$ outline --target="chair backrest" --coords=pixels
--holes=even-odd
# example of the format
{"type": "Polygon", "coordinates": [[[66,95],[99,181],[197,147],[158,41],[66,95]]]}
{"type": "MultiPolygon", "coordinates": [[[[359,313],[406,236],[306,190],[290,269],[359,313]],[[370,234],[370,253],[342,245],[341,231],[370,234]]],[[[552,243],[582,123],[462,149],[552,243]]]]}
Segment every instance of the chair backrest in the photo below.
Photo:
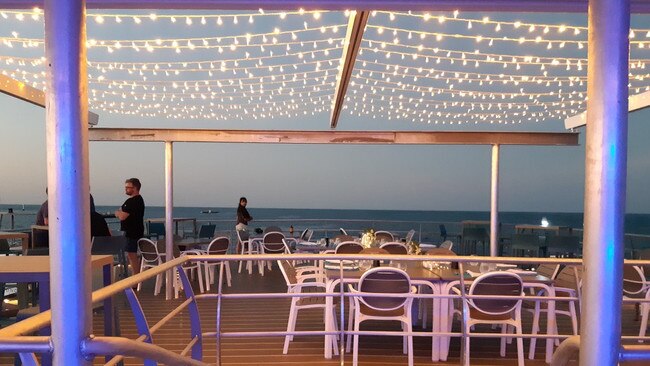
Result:
{"type": "Polygon", "coordinates": [[[340,234],[341,235],[337,235],[333,238],[333,242],[336,243],[340,243],[348,241],[354,241],[355,238],[354,237],[350,235],[340,234]]]}
{"type": "Polygon", "coordinates": [[[263,240],[261,244],[264,248],[265,252],[284,252],[286,248],[285,244],[282,242],[285,237],[281,232],[269,232],[264,235],[263,240]]]}
{"type": "Polygon", "coordinates": [[[9,244],[7,239],[0,239],[0,251],[9,252],[10,248],[9,244]]]}
{"type": "Polygon", "coordinates": [[[404,241],[407,243],[409,243],[413,238],[416,232],[415,230],[411,229],[407,234],[404,241]]]}
{"type": "Polygon", "coordinates": [[[400,255],[405,254],[403,255],[408,254],[408,249],[405,245],[400,242],[387,242],[389,243],[381,244],[380,248],[385,250],[390,254],[400,255]]]}
{"type": "Polygon", "coordinates": [[[237,230],[237,234],[239,242],[241,243],[249,240],[250,239],[250,235],[248,231],[242,230],[237,230]]]}
{"type": "Polygon", "coordinates": [[[340,233],[340,234],[344,235],[348,235],[348,233],[342,228],[339,229],[340,233]]]}
{"type": "Polygon", "coordinates": [[[230,238],[223,236],[222,237],[218,237],[212,240],[207,249],[207,254],[212,255],[222,255],[227,254],[230,244],[230,238]]]}
{"type": "Polygon", "coordinates": [[[541,264],[536,268],[536,272],[540,275],[544,276],[552,280],[556,278],[558,274],[560,269],[560,265],[558,264],[541,264]]]}
{"type": "Polygon", "coordinates": [[[313,236],[313,230],[309,229],[305,229],[301,234],[300,236],[300,240],[303,241],[310,241],[312,236],[313,236]]]}
{"type": "Polygon", "coordinates": [[[276,226],[269,226],[264,229],[264,234],[266,234],[272,232],[282,232],[282,229],[280,227],[276,226]]]}
{"type": "MultiPolygon", "coordinates": [[[[387,267],[383,268],[372,268],[365,272],[360,279],[358,287],[360,292],[368,293],[389,294],[409,294],[411,291],[411,286],[410,279],[407,273],[399,269],[387,267]]],[[[374,309],[387,311],[397,309],[405,305],[409,298],[393,297],[371,296],[366,295],[359,298],[364,304],[374,309]]]]}
{"type": "Polygon", "coordinates": [[[138,240],[138,247],[143,259],[148,262],[157,261],[160,256],[158,249],[157,244],[150,240],[146,238],[142,238],[138,240]]]}
{"type": "MultiPolygon", "coordinates": [[[[638,259],[645,260],[646,260],[650,259],[650,249],[642,249],[638,251],[638,259]]],[[[644,269],[644,273],[650,274],[650,265],[642,265],[641,267],[644,269]]]]}
{"type": "MultiPolygon", "coordinates": [[[[517,274],[506,272],[490,272],[480,276],[473,281],[468,294],[471,295],[490,295],[513,296],[521,296],[523,293],[523,284],[521,279],[517,274]]],[[[469,304],[482,313],[493,315],[499,315],[508,313],[512,311],[521,303],[522,299],[469,299],[469,304]]]]}
{"type": "Polygon", "coordinates": [[[451,251],[453,247],[453,242],[449,240],[445,240],[440,246],[440,248],[447,249],[451,251]]]}
{"type": "Polygon", "coordinates": [[[623,291],[626,296],[633,297],[641,297],[645,296],[646,285],[646,281],[643,269],[639,266],[628,265],[624,265],[624,270],[623,291]]]}
{"type": "Polygon", "coordinates": [[[126,248],[128,241],[127,237],[121,236],[96,236],[92,238],[91,255],[114,255],[121,254],[126,248]]]}
{"type": "Polygon", "coordinates": [[[364,248],[361,244],[353,241],[344,241],[337,245],[335,252],[337,254],[357,254],[361,252],[364,248]]]}
{"type": "Polygon", "coordinates": [[[148,232],[149,236],[165,236],[165,223],[159,222],[149,222],[148,225],[148,232]]]}
{"type": "Polygon", "coordinates": [[[377,231],[375,234],[375,238],[379,243],[386,242],[392,242],[394,241],[394,237],[391,232],[385,231],[377,231]]]}
{"type": "Polygon", "coordinates": [[[427,255],[436,256],[455,256],[458,255],[454,252],[448,249],[444,248],[433,248],[428,250],[425,254],[427,255]]]}
{"type": "Polygon", "coordinates": [[[446,241],[447,236],[448,236],[446,228],[444,224],[441,224],[439,225],[440,235],[444,242],[445,239],[446,241]]]}
{"type": "Polygon", "coordinates": [[[204,224],[206,225],[201,225],[198,235],[199,238],[213,238],[216,229],[216,225],[214,224],[204,224]]]}

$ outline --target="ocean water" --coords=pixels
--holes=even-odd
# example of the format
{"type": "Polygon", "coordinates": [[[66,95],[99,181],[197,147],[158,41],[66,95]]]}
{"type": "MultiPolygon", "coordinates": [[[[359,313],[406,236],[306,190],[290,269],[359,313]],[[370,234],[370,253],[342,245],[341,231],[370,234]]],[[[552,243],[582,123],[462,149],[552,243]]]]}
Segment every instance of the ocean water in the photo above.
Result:
{"type": "MultiPolygon", "coordinates": [[[[297,231],[307,228],[313,229],[325,236],[341,227],[354,233],[372,228],[376,230],[387,230],[403,232],[413,229],[424,234],[422,239],[439,236],[439,225],[444,223],[449,233],[457,233],[460,229],[460,222],[466,220],[488,221],[490,214],[486,211],[420,211],[398,210],[366,210],[258,208],[250,206],[249,211],[255,220],[248,225],[252,228],[276,225],[286,230],[291,225],[297,231]]],[[[551,225],[568,226],[575,229],[583,229],[583,213],[533,212],[500,212],[502,231],[511,231],[515,224],[539,224],[544,217],[551,225]]],[[[230,231],[235,225],[236,207],[174,207],[174,217],[196,218],[199,223],[211,223],[217,225],[217,231],[230,231]]],[[[14,229],[28,229],[34,222],[39,205],[21,205],[1,204],[0,212],[5,212],[11,207],[15,214],[14,229]]],[[[650,214],[627,214],[625,218],[625,233],[650,235],[650,214]]],[[[164,207],[156,206],[148,206],[145,212],[145,218],[164,218],[164,207]]],[[[112,213],[117,207],[115,206],[97,206],[97,212],[112,213]]],[[[10,229],[10,219],[6,215],[0,223],[1,230],[10,229]]],[[[179,230],[191,231],[191,224],[187,222],[179,224],[179,230]]],[[[109,225],[117,229],[118,224],[115,219],[108,219],[109,225]]]]}

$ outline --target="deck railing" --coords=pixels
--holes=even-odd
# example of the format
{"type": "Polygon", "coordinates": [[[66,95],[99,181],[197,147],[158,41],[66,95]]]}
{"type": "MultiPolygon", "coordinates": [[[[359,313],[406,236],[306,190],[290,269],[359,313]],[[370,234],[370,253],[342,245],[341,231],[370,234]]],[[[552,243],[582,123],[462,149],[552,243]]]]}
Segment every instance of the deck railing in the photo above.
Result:
{"type": "MultiPolygon", "coordinates": [[[[386,332],[368,331],[347,331],[343,325],[345,314],[345,297],[369,295],[364,293],[353,294],[343,291],[327,293],[237,293],[223,294],[224,266],[220,266],[217,293],[194,295],[191,285],[183,270],[178,271],[187,299],[153,326],[148,327],[132,287],[161,273],[179,268],[186,262],[216,262],[245,260],[262,261],[289,260],[319,261],[326,260],[358,260],[454,262],[459,264],[459,273],[464,273],[464,266],[470,262],[517,264],[515,265],[538,264],[582,265],[581,259],[489,257],[376,255],[356,254],[313,254],[263,255],[226,255],[184,256],[93,292],[92,299],[94,304],[125,291],[135,314],[139,337],[134,340],[121,337],[91,337],[83,341],[82,348],[87,357],[105,355],[112,356],[106,363],[112,365],[117,363],[124,357],[137,357],[145,359],[146,366],[158,362],[181,365],[204,365],[202,358],[203,338],[215,338],[217,349],[216,365],[221,365],[221,339],[231,337],[247,337],[301,335],[339,336],[339,354],[343,363],[345,335],[378,335],[386,332]],[[222,304],[224,299],[314,297],[339,297],[341,328],[337,331],[292,331],[223,332],[221,328],[222,304]],[[181,354],[177,354],[150,343],[152,334],[169,320],[187,308],[190,314],[192,337],[181,354]],[[217,317],[216,332],[202,332],[196,300],[217,299],[217,317]],[[184,356],[191,352],[191,358],[184,356]]],[[[50,325],[51,312],[47,311],[0,330],[0,352],[19,353],[24,365],[38,365],[35,353],[53,353],[50,337],[25,335],[50,325]]],[[[465,291],[465,276],[458,276],[460,294],[401,294],[397,295],[381,294],[387,297],[409,297],[421,299],[457,299],[463,302],[470,299],[519,299],[541,301],[579,301],[578,297],[468,295],[465,291]]],[[[560,356],[556,356],[556,362],[575,350],[576,338],[571,334],[521,334],[512,337],[546,339],[550,350],[555,339],[571,339],[559,348],[560,356]]],[[[435,331],[392,332],[392,334],[425,337],[466,337],[479,338],[500,336],[494,333],[481,333],[449,332],[443,330],[435,331]]],[[[635,346],[621,347],[621,359],[650,360],[650,346],[635,346]]],[[[650,261],[631,260],[624,263],[634,265],[649,265],[650,261]]],[[[650,337],[625,336],[621,339],[650,340],[650,337]]],[[[646,299],[630,299],[623,302],[650,302],[646,299]]],[[[339,277],[345,279],[345,272],[340,266],[339,277]]],[[[426,285],[426,281],[411,281],[415,284],[426,285]]]]}

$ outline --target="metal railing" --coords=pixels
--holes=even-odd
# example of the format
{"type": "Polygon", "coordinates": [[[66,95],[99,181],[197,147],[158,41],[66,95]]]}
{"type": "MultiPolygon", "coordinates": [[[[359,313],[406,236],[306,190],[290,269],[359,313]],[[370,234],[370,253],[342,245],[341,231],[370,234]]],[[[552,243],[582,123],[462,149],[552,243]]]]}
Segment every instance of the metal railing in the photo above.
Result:
{"type": "MultiPolygon", "coordinates": [[[[93,292],[91,302],[96,303],[126,290],[134,314],[139,306],[134,303],[133,299],[137,300],[131,288],[139,283],[165,272],[177,268],[187,299],[150,328],[145,323],[137,325],[139,337],[134,340],[121,337],[91,337],[85,340],[81,346],[88,357],[104,355],[116,356],[106,364],[114,365],[124,357],[139,357],[151,361],[181,365],[202,365],[202,348],[203,338],[215,338],[217,346],[217,365],[221,364],[221,339],[231,337],[246,337],[302,335],[340,336],[338,348],[342,363],[343,361],[345,335],[375,335],[387,333],[374,331],[349,331],[344,329],[345,307],[345,297],[369,295],[365,293],[352,294],[344,291],[342,285],[339,292],[319,293],[223,293],[224,266],[220,266],[218,279],[219,283],[217,293],[194,295],[190,283],[181,267],[185,262],[217,262],[247,260],[260,261],[291,260],[316,261],[331,260],[373,260],[411,262],[421,261],[458,263],[460,273],[464,273],[464,266],[473,262],[514,264],[518,265],[534,263],[539,264],[581,265],[582,261],[578,259],[538,258],[427,256],[343,254],[311,254],[269,255],[260,254],[256,255],[218,255],[184,256],[93,292]],[[225,299],[314,297],[339,298],[341,328],[337,331],[291,331],[224,332],[221,328],[222,304],[225,299]],[[188,308],[192,322],[192,338],[180,355],[150,343],[152,334],[171,319],[188,308]],[[196,299],[217,299],[217,322],[215,331],[205,333],[201,330],[196,299]],[[192,358],[184,357],[192,350],[192,358]]],[[[37,365],[34,353],[49,353],[53,352],[50,337],[26,335],[50,324],[51,312],[47,311],[0,330],[0,352],[19,353],[25,365],[37,365]]],[[[390,297],[467,301],[473,299],[520,299],[534,301],[579,301],[579,297],[537,296],[502,296],[468,295],[465,291],[466,285],[464,276],[459,276],[457,281],[460,294],[445,293],[385,294],[381,296],[390,297]]],[[[558,365],[575,351],[576,341],[572,334],[520,334],[512,337],[547,339],[547,357],[555,339],[569,339],[560,346],[554,360],[558,365]]],[[[495,333],[453,332],[442,329],[437,331],[392,332],[396,335],[434,337],[466,337],[479,338],[501,336],[495,333]]],[[[650,360],[650,350],[649,346],[622,346],[620,359],[650,360]]],[[[650,261],[633,260],[625,263],[635,265],[648,265],[650,261]]],[[[345,283],[345,271],[339,266],[339,283],[345,283]]],[[[650,300],[632,299],[625,302],[646,302],[650,300]]],[[[635,339],[650,340],[650,337],[623,337],[635,339]]],[[[427,285],[426,281],[411,281],[418,285],[427,285]]],[[[143,312],[140,317],[136,313],[136,322],[144,317],[143,312]]]]}

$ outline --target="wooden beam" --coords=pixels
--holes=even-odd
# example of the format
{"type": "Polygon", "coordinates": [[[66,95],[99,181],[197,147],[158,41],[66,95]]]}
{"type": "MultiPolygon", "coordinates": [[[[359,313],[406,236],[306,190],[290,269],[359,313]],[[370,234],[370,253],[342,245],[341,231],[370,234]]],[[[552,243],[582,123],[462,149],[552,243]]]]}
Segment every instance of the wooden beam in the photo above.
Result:
{"type": "Polygon", "coordinates": [[[45,108],[45,93],[41,90],[32,87],[22,82],[7,76],[0,74],[0,92],[14,97],[30,103],[45,108]]]}
{"type": "Polygon", "coordinates": [[[90,128],[89,133],[89,141],[176,142],[250,143],[295,144],[359,144],[382,145],[388,144],[415,145],[523,145],[578,146],[578,133],[562,132],[558,133],[538,132],[454,132],[450,131],[438,132],[404,131],[324,131],[264,130],[214,130],[192,129],[132,129],[110,128],[90,128]]]}
{"type": "Polygon", "coordinates": [[[353,70],[358,52],[360,48],[363,36],[368,19],[369,11],[357,11],[351,13],[349,19],[346,36],[342,53],[339,74],[336,82],[336,86],[332,106],[330,127],[333,129],[337,127],[338,120],[343,107],[346,93],[353,70]]]}
{"type": "MultiPolygon", "coordinates": [[[[268,10],[285,10],[302,8],[308,10],[329,10],[336,11],[360,9],[405,11],[454,11],[507,12],[562,12],[587,13],[588,0],[498,0],[494,1],[480,0],[412,0],[406,1],[392,0],[243,0],[97,0],[86,0],[87,9],[181,9],[204,10],[257,10],[261,8],[268,10]]],[[[43,0],[0,0],[0,8],[9,9],[31,9],[35,7],[43,8],[43,0]]],[[[650,3],[646,0],[630,0],[631,13],[650,13],[650,3]]]]}
{"type": "MultiPolygon", "coordinates": [[[[0,92],[41,107],[45,108],[45,94],[42,90],[34,88],[20,81],[4,75],[0,75],[0,92]]],[[[88,111],[88,124],[93,126],[98,124],[99,117],[96,113],[88,111]]]]}

